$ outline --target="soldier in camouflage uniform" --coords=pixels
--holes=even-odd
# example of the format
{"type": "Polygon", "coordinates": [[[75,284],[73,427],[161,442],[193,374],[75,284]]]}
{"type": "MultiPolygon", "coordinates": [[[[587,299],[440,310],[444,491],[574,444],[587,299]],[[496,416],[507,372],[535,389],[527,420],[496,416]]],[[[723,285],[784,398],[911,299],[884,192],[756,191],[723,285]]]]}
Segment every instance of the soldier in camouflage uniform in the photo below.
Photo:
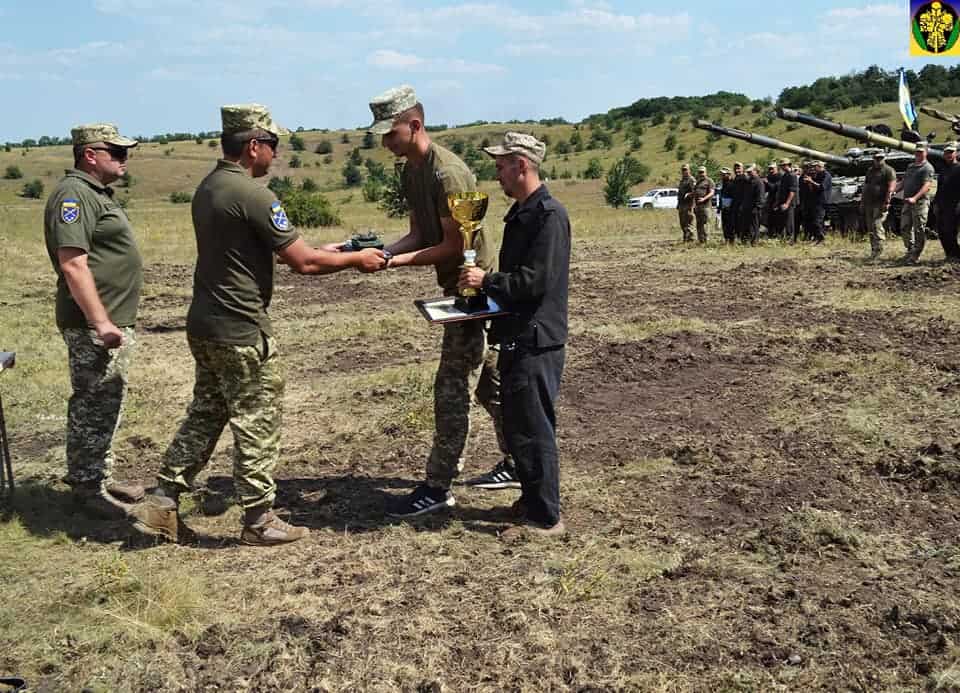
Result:
{"type": "Polygon", "coordinates": [[[902,178],[898,183],[895,192],[903,192],[903,204],[900,223],[901,235],[906,251],[901,261],[907,264],[916,264],[925,246],[927,221],[930,201],[929,192],[935,181],[935,170],[927,160],[927,142],[921,141],[916,144],[915,159],[907,168],[902,178]]]}
{"type": "Polygon", "coordinates": [[[165,454],[156,490],[132,511],[139,531],[173,540],[190,538],[190,532],[176,512],[181,492],[190,490],[197,475],[205,468],[225,425],[229,424],[234,438],[234,479],[237,499],[244,511],[241,542],[263,546],[292,542],[307,535],[307,529],[285,523],[272,510],[277,488],[272,474],[279,458],[282,409],[285,380],[279,348],[268,312],[274,286],[274,254],[298,273],[323,274],[353,266],[362,271],[377,271],[385,265],[383,252],[372,248],[352,253],[337,253],[308,247],[288,220],[282,205],[270,190],[252,180],[266,175],[277,151],[280,135],[288,133],[275,124],[266,108],[255,103],[222,107],[222,158],[199,186],[193,198],[192,215],[198,249],[193,297],[187,318],[187,340],[196,364],[195,387],[186,417],[165,454]]]}
{"type": "Polygon", "coordinates": [[[45,241],[50,260],[57,275],[56,322],[67,346],[72,392],[68,406],[66,451],[68,484],[85,508],[105,517],[122,516],[129,504],[143,498],[143,488],[136,484],[122,484],[112,479],[112,440],[120,424],[135,338],[134,330],[142,282],[142,262],[127,215],[115,200],[109,184],[125,174],[129,150],[137,145],[137,141],[120,135],[113,124],[98,123],[78,126],[72,130],[74,168],[69,169],[48,198],[44,216],[45,241]]]}
{"type": "MultiPolygon", "coordinates": [[[[476,180],[469,168],[453,153],[433,142],[424,127],[424,112],[412,87],[403,84],[376,97],[369,104],[375,120],[368,131],[382,137],[383,145],[395,155],[407,159],[402,174],[402,191],[411,209],[409,233],[386,247],[390,254],[389,267],[433,265],[445,295],[455,295],[463,254],[462,237],[448,207],[447,194],[477,190],[476,180]]],[[[499,396],[500,383],[496,350],[486,350],[483,321],[471,320],[444,325],[440,362],[434,385],[435,437],[426,465],[426,480],[411,493],[391,500],[387,513],[394,517],[410,517],[451,507],[456,503],[449,487],[459,473],[470,424],[471,383],[476,380],[476,397],[493,419],[502,460],[492,471],[467,481],[469,485],[488,489],[519,488],[520,482],[503,437],[499,396]]],[[[476,237],[477,265],[487,271],[495,266],[495,249],[481,228],[476,237]]]]}
{"type": "Polygon", "coordinates": [[[689,165],[683,164],[681,168],[681,178],[677,185],[678,191],[678,218],[682,233],[682,241],[687,242],[693,242],[694,209],[696,180],[691,176],[689,165]]]}
{"type": "Polygon", "coordinates": [[[695,206],[694,211],[696,219],[697,237],[698,242],[702,244],[707,242],[709,225],[712,219],[713,201],[715,186],[714,181],[708,177],[706,168],[702,166],[698,168],[698,174],[694,190],[694,198],[695,206]]]}
{"type": "Polygon", "coordinates": [[[885,239],[885,231],[884,224],[887,218],[889,207],[896,185],[896,172],[892,167],[885,163],[885,151],[876,151],[873,156],[873,165],[867,170],[862,187],[861,211],[866,229],[870,236],[871,250],[870,261],[875,261],[881,256],[885,239]]]}

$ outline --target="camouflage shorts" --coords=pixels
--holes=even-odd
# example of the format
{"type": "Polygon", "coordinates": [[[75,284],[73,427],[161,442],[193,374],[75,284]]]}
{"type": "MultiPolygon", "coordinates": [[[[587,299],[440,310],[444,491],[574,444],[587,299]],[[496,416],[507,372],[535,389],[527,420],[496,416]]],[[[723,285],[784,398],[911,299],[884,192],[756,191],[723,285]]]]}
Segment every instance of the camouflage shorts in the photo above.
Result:
{"type": "Polygon", "coordinates": [[[254,346],[227,345],[188,335],[188,342],[197,365],[193,397],[186,416],[164,456],[164,464],[157,477],[161,486],[174,492],[191,489],[196,476],[205,468],[225,426],[229,423],[234,439],[234,479],[238,501],[243,508],[272,506],[276,491],[273,472],[279,457],[283,398],[285,383],[282,364],[275,339],[263,335],[261,344],[254,346]]]}
{"type": "Polygon", "coordinates": [[[126,397],[129,370],[136,344],[134,327],[122,328],[124,340],[123,346],[109,350],[99,342],[95,331],[82,328],[64,328],[61,333],[67,347],[72,391],[68,406],[66,439],[67,483],[72,485],[105,482],[111,480],[114,457],[111,447],[114,436],[120,424],[123,405],[126,397]]]}

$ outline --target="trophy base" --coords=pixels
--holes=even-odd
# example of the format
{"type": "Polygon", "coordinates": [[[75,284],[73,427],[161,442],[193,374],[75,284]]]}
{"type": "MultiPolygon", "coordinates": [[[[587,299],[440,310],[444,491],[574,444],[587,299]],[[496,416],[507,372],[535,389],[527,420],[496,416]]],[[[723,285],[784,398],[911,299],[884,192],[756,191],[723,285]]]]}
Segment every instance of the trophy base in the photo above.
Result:
{"type": "Polygon", "coordinates": [[[454,302],[454,307],[459,310],[465,313],[472,313],[480,311],[485,311],[489,310],[489,306],[486,295],[479,293],[472,296],[457,296],[454,302]]]}

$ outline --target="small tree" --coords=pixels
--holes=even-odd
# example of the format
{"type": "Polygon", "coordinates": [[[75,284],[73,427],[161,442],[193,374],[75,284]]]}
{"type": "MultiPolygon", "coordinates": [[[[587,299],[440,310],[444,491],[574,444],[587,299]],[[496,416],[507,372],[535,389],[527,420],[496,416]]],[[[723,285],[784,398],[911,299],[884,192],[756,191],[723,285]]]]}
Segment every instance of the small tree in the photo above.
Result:
{"type": "Polygon", "coordinates": [[[406,200],[402,192],[400,173],[396,171],[388,176],[382,188],[379,204],[380,208],[384,210],[388,217],[403,217],[410,211],[406,200]]]}
{"type": "Polygon", "coordinates": [[[44,186],[42,182],[38,178],[24,184],[21,194],[23,198],[34,199],[39,199],[43,196],[44,186]]]}
{"type": "Polygon", "coordinates": [[[219,141],[214,139],[207,140],[207,144],[209,148],[215,148],[219,145],[219,141]]]}
{"type": "Polygon", "coordinates": [[[349,162],[359,167],[363,162],[363,158],[360,152],[360,148],[354,148],[351,152],[349,156],[349,162]]]}
{"type": "Polygon", "coordinates": [[[170,194],[169,199],[171,203],[177,204],[181,204],[190,203],[192,200],[192,194],[187,192],[175,191],[170,194]]]}
{"type": "Polygon", "coordinates": [[[665,151],[670,151],[674,149],[677,142],[676,137],[673,133],[669,133],[665,139],[664,143],[664,147],[665,151]]]}
{"type": "Polygon", "coordinates": [[[308,177],[304,178],[301,184],[300,191],[308,193],[317,192],[319,188],[315,181],[312,178],[308,177]]]}
{"type": "Polygon", "coordinates": [[[319,142],[316,146],[314,151],[318,154],[323,155],[330,154],[333,150],[333,146],[330,140],[324,139],[319,142]]]}
{"type": "Polygon", "coordinates": [[[738,143],[734,141],[732,141],[728,143],[728,150],[730,154],[735,154],[738,148],[738,143]]]}
{"type": "Polygon", "coordinates": [[[305,151],[306,146],[305,142],[301,136],[297,134],[290,135],[290,146],[293,151],[298,152],[305,151]]]}
{"type": "Polygon", "coordinates": [[[283,200],[284,209],[290,221],[294,226],[303,227],[332,226],[339,225],[343,222],[328,200],[323,195],[306,193],[299,191],[291,191],[283,200]]]}
{"type": "Polygon", "coordinates": [[[604,193],[607,203],[615,208],[625,205],[629,198],[629,189],[649,176],[650,168],[630,155],[626,155],[611,167],[607,175],[604,193]]]}
{"type": "Polygon", "coordinates": [[[367,202],[377,202],[381,199],[383,190],[383,184],[372,177],[368,177],[363,184],[362,191],[363,199],[367,202]]]}
{"type": "Polygon", "coordinates": [[[120,185],[125,188],[129,188],[133,186],[136,181],[134,177],[128,172],[130,171],[125,171],[120,178],[120,185]]]}
{"type": "Polygon", "coordinates": [[[342,174],[346,187],[352,187],[360,185],[363,180],[363,176],[359,167],[351,161],[348,161],[344,166],[342,170],[342,174]]]}
{"type": "Polygon", "coordinates": [[[289,164],[290,168],[301,168],[303,165],[303,160],[297,155],[295,155],[290,158],[289,164]]]}
{"type": "Polygon", "coordinates": [[[591,158],[588,162],[587,166],[583,173],[583,178],[588,179],[599,179],[603,174],[603,168],[599,158],[591,158]]]}
{"type": "Polygon", "coordinates": [[[374,134],[368,131],[364,136],[362,142],[362,148],[367,149],[371,149],[375,148],[376,144],[376,140],[374,134]]]}
{"type": "Polygon", "coordinates": [[[23,173],[19,166],[14,165],[10,165],[6,167],[4,175],[4,179],[11,180],[22,179],[24,174],[23,173]]]}
{"type": "Polygon", "coordinates": [[[348,133],[344,132],[341,137],[341,143],[346,144],[350,144],[350,139],[348,133]]]}
{"type": "Polygon", "coordinates": [[[287,195],[295,189],[295,184],[292,178],[288,176],[280,177],[273,176],[269,181],[267,186],[280,200],[284,200],[287,195]]]}

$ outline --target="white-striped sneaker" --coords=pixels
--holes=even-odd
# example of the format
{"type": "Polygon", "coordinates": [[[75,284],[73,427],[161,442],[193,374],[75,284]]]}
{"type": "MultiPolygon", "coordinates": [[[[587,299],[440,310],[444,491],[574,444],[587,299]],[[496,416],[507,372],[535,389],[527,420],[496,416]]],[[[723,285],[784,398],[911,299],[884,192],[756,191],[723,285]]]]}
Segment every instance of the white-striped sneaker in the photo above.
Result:
{"type": "Polygon", "coordinates": [[[396,518],[408,518],[430,513],[452,507],[456,504],[454,497],[450,491],[431,487],[426,484],[420,484],[409,494],[391,499],[387,512],[388,516],[396,518]]]}
{"type": "Polygon", "coordinates": [[[464,485],[488,490],[517,489],[521,488],[521,484],[512,461],[505,459],[500,462],[490,471],[475,477],[465,480],[464,485]]]}

